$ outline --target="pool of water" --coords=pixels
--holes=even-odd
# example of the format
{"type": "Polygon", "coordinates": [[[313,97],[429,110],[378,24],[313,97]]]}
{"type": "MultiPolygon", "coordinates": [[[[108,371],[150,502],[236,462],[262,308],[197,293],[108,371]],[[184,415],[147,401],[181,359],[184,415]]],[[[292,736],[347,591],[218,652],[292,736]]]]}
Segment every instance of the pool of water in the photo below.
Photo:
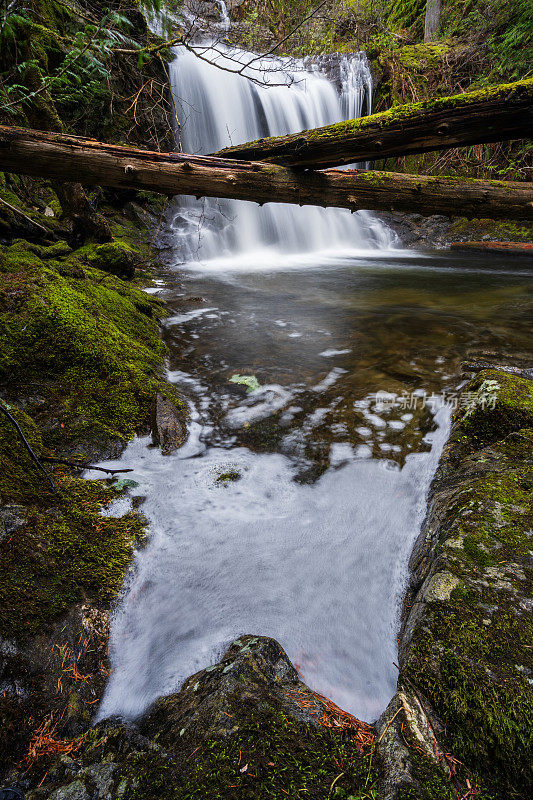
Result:
{"type": "Polygon", "coordinates": [[[169,271],[160,290],[171,310],[163,331],[170,353],[168,375],[191,404],[190,438],[181,450],[166,458],[145,439],[136,439],[120,460],[133,468],[151,533],[148,545],[138,553],[113,619],[109,650],[114,668],[99,714],[137,716],[158,696],[177,689],[188,675],[216,661],[232,638],[244,633],[273,636],[282,644],[308,684],[364,720],[375,719],[395,690],[398,617],[409,554],[423,519],[427,492],[444,442],[460,378],[459,365],[464,357],[511,363],[531,353],[532,288],[529,262],[490,261],[439,254],[385,253],[338,254],[279,261],[264,259],[221,262],[169,271]],[[260,388],[252,392],[230,380],[235,376],[255,376],[260,388]]]}

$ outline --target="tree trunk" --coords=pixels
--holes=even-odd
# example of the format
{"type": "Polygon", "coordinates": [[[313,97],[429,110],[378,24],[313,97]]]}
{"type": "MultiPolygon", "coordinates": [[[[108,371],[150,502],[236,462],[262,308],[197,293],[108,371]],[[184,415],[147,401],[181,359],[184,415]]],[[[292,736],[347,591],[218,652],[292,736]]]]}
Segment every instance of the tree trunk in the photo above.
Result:
{"type": "Polygon", "coordinates": [[[533,77],[522,81],[426,102],[399,106],[378,114],[286,136],[266,138],[222,150],[215,154],[222,157],[264,161],[291,166],[319,168],[344,165],[359,161],[374,160],[463,146],[531,136],[533,125],[533,77]]]}
{"type": "Polygon", "coordinates": [[[84,184],[148,190],[171,196],[181,194],[251,200],[259,203],[276,202],[310,205],[343,207],[355,211],[363,209],[412,212],[427,215],[437,214],[482,218],[533,219],[533,184],[517,183],[377,172],[328,170],[323,172],[295,171],[277,165],[182,154],[165,154],[100,143],[96,141],[50,133],[0,126],[0,170],[59,180],[77,181],[84,184]]]}
{"type": "Polygon", "coordinates": [[[425,21],[424,42],[427,43],[431,41],[433,37],[438,31],[441,13],[441,0],[427,0],[426,7],[425,21]]]}
{"type": "Polygon", "coordinates": [[[112,240],[111,230],[105,217],[93,208],[81,184],[66,181],[54,183],[54,187],[63,211],[72,221],[74,237],[81,243],[88,237],[92,238],[99,242],[108,242],[112,240]]]}

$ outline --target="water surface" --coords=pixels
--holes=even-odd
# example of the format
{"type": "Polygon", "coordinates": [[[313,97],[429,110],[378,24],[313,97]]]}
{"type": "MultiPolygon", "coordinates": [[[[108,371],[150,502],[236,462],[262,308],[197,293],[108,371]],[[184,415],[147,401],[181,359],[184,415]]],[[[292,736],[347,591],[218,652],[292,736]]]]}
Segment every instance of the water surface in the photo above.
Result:
{"type": "Polygon", "coordinates": [[[136,468],[137,494],[148,496],[143,508],[151,523],[149,545],[139,552],[113,621],[110,645],[114,670],[99,714],[139,715],[157,696],[176,690],[188,675],[216,661],[231,640],[242,633],[273,636],[282,644],[309,684],[364,720],[374,720],[394,693],[398,608],[407,573],[407,560],[424,515],[426,494],[446,435],[450,411],[439,398],[449,398],[460,382],[459,363],[464,357],[509,358],[531,350],[531,281],[496,258],[489,271],[480,260],[382,251],[376,255],[309,257],[257,265],[252,257],[169,272],[163,294],[172,311],[164,330],[170,352],[169,377],[191,402],[192,416],[190,440],[178,453],[165,458],[143,438],[131,443],[121,461],[136,468]],[[248,395],[229,380],[235,374],[255,375],[262,388],[248,395]],[[398,396],[397,405],[384,407],[375,398],[381,390],[398,396]]]}

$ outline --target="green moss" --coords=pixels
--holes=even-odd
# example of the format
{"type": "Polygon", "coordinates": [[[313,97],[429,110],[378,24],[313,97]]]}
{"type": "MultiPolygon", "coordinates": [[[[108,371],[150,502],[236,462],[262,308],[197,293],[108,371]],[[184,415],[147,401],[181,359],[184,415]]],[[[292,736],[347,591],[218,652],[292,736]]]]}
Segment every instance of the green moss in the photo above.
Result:
{"type": "Polygon", "coordinates": [[[241,474],[236,470],[231,470],[220,474],[216,477],[215,482],[220,483],[234,482],[239,480],[241,478],[241,474]]]}
{"type": "MultiPolygon", "coordinates": [[[[406,675],[429,700],[445,726],[444,743],[454,756],[472,768],[486,782],[495,784],[503,791],[513,791],[515,797],[526,797],[532,776],[529,755],[533,743],[530,722],[533,706],[531,687],[517,669],[517,665],[531,670],[531,658],[522,643],[533,641],[531,619],[517,615],[513,607],[500,607],[488,626],[483,623],[487,612],[477,606],[481,598],[463,594],[447,603],[433,604],[431,622],[419,630],[412,646],[412,656],[406,675]]],[[[496,599],[488,595],[483,598],[485,604],[496,599]]]]}
{"type": "Polygon", "coordinates": [[[474,448],[481,447],[493,441],[501,439],[512,431],[533,427],[533,382],[527,379],[505,373],[500,371],[487,369],[480,372],[465,390],[471,393],[473,406],[466,413],[461,410],[462,415],[459,424],[459,432],[466,434],[474,448]],[[488,381],[494,382],[496,388],[486,398],[483,392],[483,385],[489,386],[488,381]]]}
{"type": "Polygon", "coordinates": [[[533,225],[529,224],[521,224],[516,222],[501,220],[468,220],[464,218],[460,218],[453,222],[450,229],[452,236],[460,239],[467,238],[471,240],[477,241],[487,236],[493,240],[520,242],[529,242],[533,240],[533,225]]]}
{"type": "Polygon", "coordinates": [[[134,250],[130,245],[120,241],[114,241],[114,242],[93,247],[86,256],[89,263],[92,266],[122,277],[133,277],[134,271],[134,250]]]}
{"type": "MultiPolygon", "coordinates": [[[[0,550],[0,636],[17,637],[43,630],[43,626],[67,610],[72,604],[89,598],[107,605],[120,588],[135,544],[143,533],[144,521],[140,515],[129,514],[119,519],[101,516],[99,511],[120,493],[100,481],[88,481],[74,478],[63,472],[54,475],[58,493],[53,493],[23,447],[13,425],[2,415],[0,419],[0,459],[2,466],[0,477],[0,500],[23,505],[26,523],[1,542],[0,550]]],[[[35,452],[39,455],[43,453],[42,437],[33,420],[21,410],[11,405],[10,412],[14,415],[35,452]]]]}
{"type": "Polygon", "coordinates": [[[2,348],[0,376],[18,386],[39,381],[43,374],[57,386],[53,391],[57,405],[55,422],[47,439],[47,444],[55,444],[66,435],[92,430],[93,435],[129,437],[147,418],[151,398],[161,385],[161,371],[165,350],[159,336],[157,315],[162,313],[160,305],[139,289],[89,267],[83,268],[80,279],[59,274],[63,265],[85,264],[96,250],[98,260],[103,258],[102,247],[80,249],[62,261],[42,261],[30,247],[17,243],[0,251],[0,265],[7,278],[0,292],[0,341],[2,348]]]}
{"type": "MultiPolygon", "coordinates": [[[[417,784],[401,787],[395,800],[457,800],[457,795],[452,784],[445,775],[441,767],[425,755],[421,754],[419,745],[404,734],[404,741],[409,747],[409,754],[411,774],[417,784]]],[[[481,796],[477,795],[478,800],[482,800],[481,796]]]]}
{"type": "MultiPolygon", "coordinates": [[[[135,286],[87,265],[94,251],[103,259],[102,248],[82,248],[72,253],[61,243],[48,248],[20,241],[0,249],[0,267],[3,279],[0,291],[0,376],[9,390],[12,410],[37,454],[97,452],[112,440],[126,440],[147,423],[155,391],[161,391],[179,403],[161,377],[165,348],[160,339],[157,317],[163,312],[159,303],[135,286]],[[84,264],[80,277],[62,274],[68,266],[72,267],[84,264]]],[[[134,546],[143,528],[142,518],[131,514],[119,519],[101,517],[97,511],[118,493],[100,482],[85,482],[60,472],[56,477],[59,493],[53,494],[25,451],[12,426],[3,416],[0,420],[0,501],[24,505],[28,523],[0,545],[1,584],[0,595],[1,635],[18,636],[36,631],[85,597],[107,606],[121,585],[134,546]]]]}
{"type": "Polygon", "coordinates": [[[529,681],[533,673],[533,621],[528,609],[531,599],[530,551],[533,521],[531,449],[533,442],[533,382],[495,370],[482,371],[466,388],[475,402],[472,414],[460,409],[439,491],[445,491],[445,513],[440,522],[438,569],[445,569],[462,579],[449,600],[425,603],[423,621],[416,626],[404,674],[427,699],[445,726],[441,745],[475,774],[479,782],[492,787],[497,798],[529,798],[533,775],[529,753],[533,743],[530,720],[533,709],[533,690],[529,681]],[[495,408],[479,405],[480,388],[488,379],[498,384],[495,408]]]}
{"type": "Polygon", "coordinates": [[[295,797],[369,799],[375,796],[377,772],[372,763],[371,753],[361,754],[348,732],[344,733],[302,724],[279,709],[267,707],[258,708],[254,702],[240,703],[233,709],[230,701],[227,712],[238,720],[238,725],[229,735],[213,737],[201,742],[199,747],[184,742],[183,748],[170,759],[156,752],[131,755],[121,769],[120,777],[127,787],[127,795],[133,800],[147,800],[159,795],[175,800],[219,800],[295,797]]]}
{"type": "Polygon", "coordinates": [[[102,484],[64,477],[57,480],[59,493],[52,506],[45,509],[38,505],[28,509],[28,523],[14,535],[0,551],[0,570],[3,578],[0,587],[0,635],[10,638],[18,638],[44,631],[47,625],[76,603],[89,600],[107,607],[120,589],[135,546],[144,532],[144,520],[138,515],[130,514],[118,519],[101,517],[97,511],[118,493],[102,484]]]}

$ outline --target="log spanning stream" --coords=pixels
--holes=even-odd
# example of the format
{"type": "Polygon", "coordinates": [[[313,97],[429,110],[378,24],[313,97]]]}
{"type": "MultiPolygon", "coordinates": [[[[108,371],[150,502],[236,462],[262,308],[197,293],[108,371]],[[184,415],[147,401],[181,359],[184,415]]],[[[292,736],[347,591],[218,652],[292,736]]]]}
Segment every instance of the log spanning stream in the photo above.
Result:
{"type": "MultiPolygon", "coordinates": [[[[243,633],[272,636],[279,640],[309,685],[363,719],[372,720],[382,711],[395,690],[396,640],[401,596],[407,577],[407,561],[424,515],[428,488],[446,437],[459,363],[467,354],[521,352],[530,333],[523,309],[528,277],[517,271],[505,271],[497,256],[490,271],[477,259],[433,253],[416,254],[397,249],[394,236],[371,214],[271,205],[260,208],[237,201],[186,201],[176,202],[161,240],[170,267],[160,289],[172,312],[164,327],[170,354],[169,377],[191,402],[190,440],[176,454],[165,457],[144,438],[134,440],[120,460],[133,467],[151,532],[149,543],[138,554],[113,619],[110,643],[113,672],[98,715],[138,716],[157,697],[177,689],[186,677],[216,661],[231,639],[243,633]],[[244,374],[255,377],[260,387],[249,393],[230,378],[244,374]]],[[[173,63],[173,81],[185,150],[203,153],[262,135],[284,133],[353,116],[370,106],[371,78],[363,56],[339,62],[336,84],[314,69],[300,66],[291,85],[266,88],[208,66],[187,52],[173,63]]],[[[288,74],[277,61],[268,76],[288,74]]],[[[113,512],[124,513],[124,501],[113,512]]]]}

